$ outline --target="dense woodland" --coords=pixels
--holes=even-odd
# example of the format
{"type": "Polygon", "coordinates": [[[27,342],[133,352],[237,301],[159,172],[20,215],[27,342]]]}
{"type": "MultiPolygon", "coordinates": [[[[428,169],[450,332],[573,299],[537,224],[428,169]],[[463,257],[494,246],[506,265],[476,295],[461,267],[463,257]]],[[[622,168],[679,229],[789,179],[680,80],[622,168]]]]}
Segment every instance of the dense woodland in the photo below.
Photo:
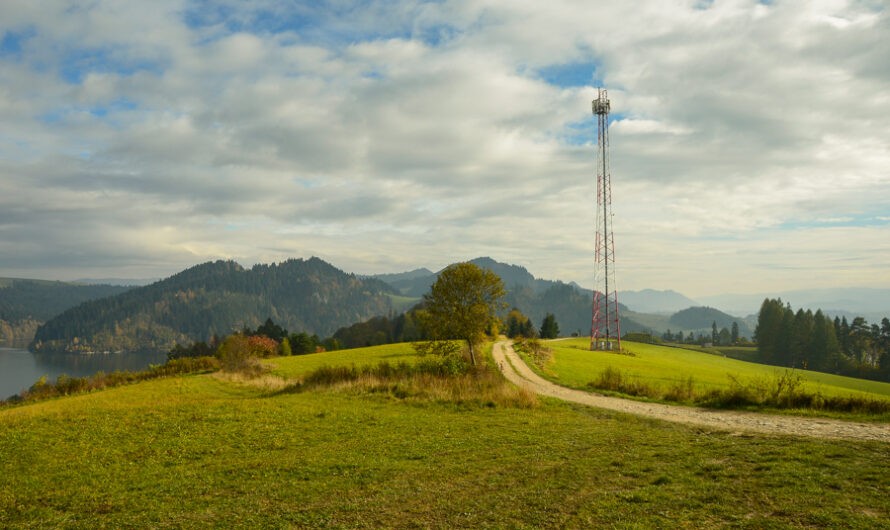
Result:
{"type": "Polygon", "coordinates": [[[107,285],[88,285],[54,281],[22,279],[5,279],[0,279],[0,345],[24,345],[32,339],[38,327],[44,322],[70,308],[87,301],[120,294],[131,288],[107,285]]]}
{"type": "Polygon", "coordinates": [[[832,319],[819,310],[814,313],[810,310],[799,309],[795,312],[789,304],[783,306],[782,299],[765,299],[759,313],[756,337],[759,357],[762,362],[783,366],[809,369],[858,377],[890,381],[890,319],[884,317],[880,323],[869,324],[864,317],[855,317],[849,322],[845,316],[832,319]]]}
{"type": "Polygon", "coordinates": [[[166,351],[175,345],[208,340],[214,336],[225,336],[234,331],[258,326],[270,317],[286,327],[324,336],[330,335],[339,327],[392,311],[391,298],[396,292],[382,282],[345,273],[317,258],[306,260],[289,260],[279,264],[257,265],[248,270],[231,261],[219,261],[195,266],[167,279],[148,286],[136,288],[114,297],[89,302],[67,310],[38,329],[31,347],[35,351],[166,351]]]}

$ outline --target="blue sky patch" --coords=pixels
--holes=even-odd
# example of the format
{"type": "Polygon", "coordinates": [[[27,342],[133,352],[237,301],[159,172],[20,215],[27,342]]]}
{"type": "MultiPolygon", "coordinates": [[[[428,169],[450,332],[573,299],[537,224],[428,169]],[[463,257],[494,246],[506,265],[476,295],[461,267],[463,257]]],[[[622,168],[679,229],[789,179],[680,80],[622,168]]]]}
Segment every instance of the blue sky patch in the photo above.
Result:
{"type": "Polygon", "coordinates": [[[69,51],[60,62],[60,75],[67,82],[73,84],[80,84],[89,73],[109,73],[124,76],[129,76],[142,71],[146,71],[157,74],[163,73],[165,67],[161,62],[144,58],[127,57],[119,51],[114,51],[110,48],[103,48],[99,49],[81,49],[69,51]]]}
{"type": "Polygon", "coordinates": [[[539,77],[549,84],[561,87],[602,86],[602,79],[598,71],[601,66],[594,62],[581,62],[579,63],[572,63],[553,65],[542,68],[537,71],[539,77]]]}
{"type": "MultiPolygon", "coordinates": [[[[185,11],[183,18],[187,26],[192,29],[212,28],[222,30],[205,40],[210,41],[240,32],[258,35],[272,35],[290,33],[298,35],[301,42],[332,47],[347,46],[358,42],[396,38],[409,39],[413,37],[409,28],[399,26],[398,21],[390,21],[393,26],[372,28],[366,25],[362,15],[371,2],[366,1],[350,3],[314,2],[287,4],[285,9],[254,8],[249,3],[239,4],[235,8],[207,0],[193,0],[185,11]]],[[[437,43],[450,36],[446,27],[442,26],[424,32],[420,37],[424,42],[437,43]]]]}
{"type": "Polygon", "coordinates": [[[96,117],[104,118],[117,113],[131,111],[138,108],[138,104],[131,100],[124,98],[119,98],[105,105],[94,106],[88,109],[91,114],[96,117]]]}
{"type": "Polygon", "coordinates": [[[37,34],[33,28],[28,28],[20,31],[7,31],[3,33],[2,41],[0,39],[0,55],[7,56],[21,57],[23,43],[37,34]]]}
{"type": "Polygon", "coordinates": [[[795,230],[821,228],[844,227],[851,227],[858,228],[890,225],[890,217],[886,216],[873,214],[860,214],[838,215],[837,217],[829,218],[806,220],[794,220],[785,222],[777,227],[781,230],[795,230]]]}

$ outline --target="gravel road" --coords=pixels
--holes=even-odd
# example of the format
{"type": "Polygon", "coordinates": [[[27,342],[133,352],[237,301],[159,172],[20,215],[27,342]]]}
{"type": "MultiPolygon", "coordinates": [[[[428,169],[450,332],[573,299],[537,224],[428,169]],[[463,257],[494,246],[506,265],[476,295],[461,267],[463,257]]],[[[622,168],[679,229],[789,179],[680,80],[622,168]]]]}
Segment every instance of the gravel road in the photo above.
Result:
{"type": "Polygon", "coordinates": [[[548,396],[595,407],[669,421],[705,427],[737,434],[754,433],[840,439],[871,440],[890,443],[890,424],[852,422],[828,419],[777,415],[735,411],[723,411],[645,402],[606,396],[559,386],[538,376],[517,355],[510,341],[499,341],[494,345],[493,354],[496,363],[509,381],[543,396],[548,396]]]}

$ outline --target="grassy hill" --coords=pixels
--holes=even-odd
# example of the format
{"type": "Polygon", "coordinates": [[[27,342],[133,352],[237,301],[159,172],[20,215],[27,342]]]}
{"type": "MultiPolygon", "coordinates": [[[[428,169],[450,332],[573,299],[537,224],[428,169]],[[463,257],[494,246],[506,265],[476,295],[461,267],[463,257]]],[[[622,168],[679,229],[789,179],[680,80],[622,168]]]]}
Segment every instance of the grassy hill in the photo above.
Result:
{"type": "MultiPolygon", "coordinates": [[[[86,395],[0,409],[0,527],[439,527],[792,527],[828,527],[876,528],[887,525],[890,454],[888,444],[732,435],[654,421],[546,400],[527,406],[507,406],[481,401],[425,398],[384,389],[369,393],[346,386],[295,393],[275,392],[206,375],[155,380],[86,395]]],[[[325,363],[344,365],[411,358],[409,345],[273,359],[278,374],[297,376],[325,363]]]]}
{"type": "MultiPolygon", "coordinates": [[[[587,388],[608,368],[619,370],[625,378],[658,388],[667,389],[687,384],[691,379],[695,387],[702,391],[729,389],[733,384],[733,380],[743,382],[760,382],[766,384],[787,371],[777,367],[753,363],[695,350],[622,341],[622,347],[630,354],[621,354],[609,352],[590,352],[588,338],[548,342],[553,351],[553,358],[543,371],[544,375],[561,384],[577,388],[587,388]]],[[[801,378],[802,390],[828,397],[858,397],[890,400],[890,383],[878,382],[804,370],[796,370],[792,373],[801,378]]]]}

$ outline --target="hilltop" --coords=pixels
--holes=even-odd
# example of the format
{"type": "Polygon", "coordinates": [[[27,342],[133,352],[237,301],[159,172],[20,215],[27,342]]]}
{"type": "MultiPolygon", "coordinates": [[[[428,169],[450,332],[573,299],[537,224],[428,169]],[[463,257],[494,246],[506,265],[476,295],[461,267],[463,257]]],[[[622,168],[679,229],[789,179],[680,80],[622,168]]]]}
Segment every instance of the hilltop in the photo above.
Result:
{"type": "Polygon", "coordinates": [[[174,345],[203,340],[247,327],[255,327],[270,317],[286,328],[311,334],[327,335],[348,324],[392,311],[392,301],[395,291],[379,280],[363,278],[348,274],[317,258],[289,260],[278,264],[258,265],[248,270],[233,261],[220,261],[201,264],[151,285],[135,288],[113,297],[88,302],[67,310],[38,328],[31,349],[40,352],[83,351],[165,351],[174,345]]]}
{"type": "Polygon", "coordinates": [[[295,385],[323,366],[348,367],[384,361],[420,362],[408,344],[273,359],[272,374],[288,378],[275,388],[215,374],[169,377],[77,396],[0,409],[0,455],[16,457],[0,459],[0,526],[181,527],[243,526],[260,527],[598,528],[629,521],[643,528],[747,525],[753,527],[877,527],[888,517],[886,468],[890,463],[886,442],[839,441],[780,435],[762,436],[697,426],[691,427],[550,400],[492,400],[475,395],[463,378],[396,379],[370,388],[355,384],[302,389],[295,385]]]}
{"type": "MultiPolygon", "coordinates": [[[[490,270],[501,278],[508,293],[504,300],[509,308],[517,308],[530,318],[535,327],[539,326],[547,313],[553,313],[564,335],[575,333],[581,335],[589,333],[591,321],[592,291],[573,284],[568,284],[561,281],[536,278],[524,266],[502,263],[488,257],[479,257],[468,261],[484,269],[490,270]]],[[[442,271],[433,273],[426,269],[419,269],[411,272],[393,275],[378,275],[373,277],[386,282],[405,296],[419,297],[426,293],[442,271]]],[[[622,332],[651,332],[650,328],[641,324],[632,317],[622,318],[622,332]]],[[[627,307],[620,303],[619,309],[627,312],[627,307]]]]}
{"type": "Polygon", "coordinates": [[[23,346],[32,340],[37,328],[46,321],[68,309],[87,301],[116,295],[128,291],[129,287],[103,284],[95,285],[87,285],[79,283],[15,278],[0,278],[0,345],[13,346],[23,346]]]}

